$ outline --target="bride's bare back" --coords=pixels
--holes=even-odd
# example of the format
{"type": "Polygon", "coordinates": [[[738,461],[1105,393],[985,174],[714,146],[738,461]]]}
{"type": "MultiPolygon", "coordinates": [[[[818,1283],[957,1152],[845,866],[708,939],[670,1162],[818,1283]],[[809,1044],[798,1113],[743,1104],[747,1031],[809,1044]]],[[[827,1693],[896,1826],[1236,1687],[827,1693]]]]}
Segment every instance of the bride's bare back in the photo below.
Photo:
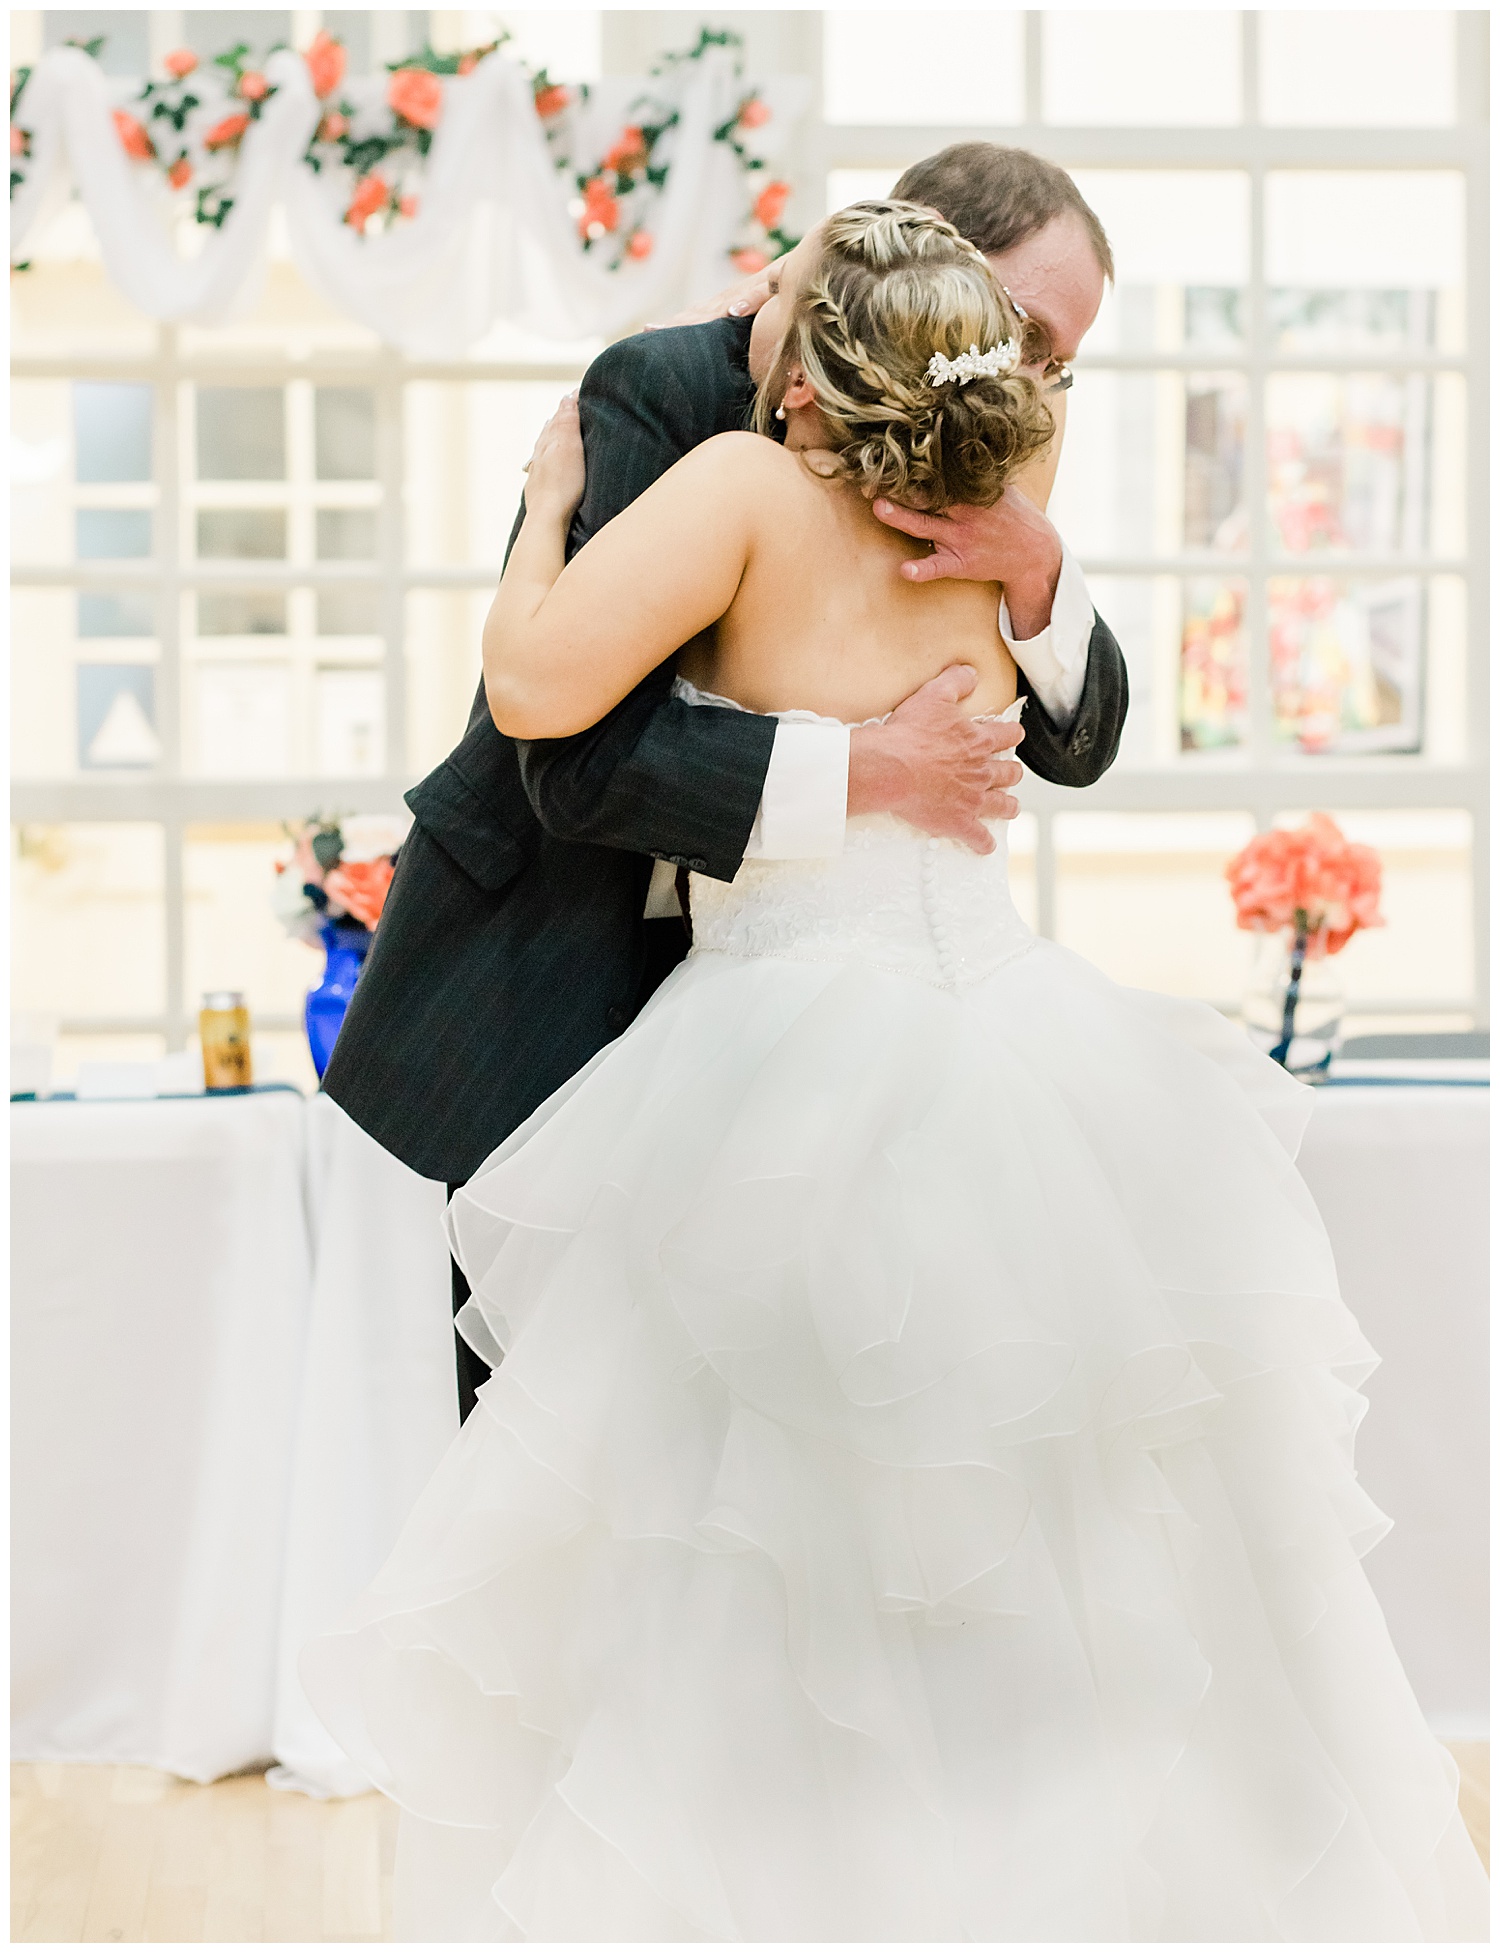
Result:
{"type": "Polygon", "coordinates": [[[710,637],[693,643],[681,661],[682,674],[701,688],[725,695],[760,713],[797,708],[852,722],[883,715],[951,663],[972,664],[979,679],[964,708],[973,714],[997,714],[1016,697],[1016,668],[998,629],[999,586],[951,580],[916,584],[900,575],[900,565],[925,552],[923,546],[876,521],[859,489],[824,472],[829,456],[788,451],[760,440],[758,453],[744,451],[756,436],[725,436],[724,466],[754,474],[757,504],[753,543],[735,597],[710,637]]]}
{"type": "Polygon", "coordinates": [[[1015,667],[998,631],[998,585],[954,580],[914,585],[899,570],[921,547],[877,522],[856,487],[814,473],[815,462],[750,432],[718,435],[685,456],[563,566],[563,536],[583,478],[558,457],[576,438],[576,412],[559,416],[556,453],[542,437],[527,486],[528,514],[485,627],[485,682],[497,726],[517,739],[565,738],[594,724],[649,673],[685,645],[684,675],[757,711],[804,709],[854,723],[884,715],[951,664],[970,663],[979,675],[965,708],[972,714],[998,713],[1016,696],[1015,667]]]}

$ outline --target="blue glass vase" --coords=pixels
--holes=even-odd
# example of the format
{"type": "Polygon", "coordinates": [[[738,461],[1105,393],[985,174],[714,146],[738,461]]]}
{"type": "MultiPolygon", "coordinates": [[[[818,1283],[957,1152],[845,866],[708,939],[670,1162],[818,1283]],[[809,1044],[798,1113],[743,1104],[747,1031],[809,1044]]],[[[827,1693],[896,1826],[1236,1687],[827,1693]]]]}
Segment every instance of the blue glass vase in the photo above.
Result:
{"type": "Polygon", "coordinates": [[[358,922],[324,920],[319,930],[326,953],[326,963],[321,982],[307,994],[304,1016],[307,1037],[317,1075],[322,1078],[372,940],[371,932],[358,922]]]}

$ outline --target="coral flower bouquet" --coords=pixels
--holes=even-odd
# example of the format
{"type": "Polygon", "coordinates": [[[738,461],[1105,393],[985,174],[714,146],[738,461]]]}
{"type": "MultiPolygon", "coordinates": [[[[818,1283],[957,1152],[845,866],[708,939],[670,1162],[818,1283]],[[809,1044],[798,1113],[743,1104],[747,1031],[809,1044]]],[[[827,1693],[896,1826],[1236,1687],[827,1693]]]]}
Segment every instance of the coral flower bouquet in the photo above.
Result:
{"type": "MultiPolygon", "coordinates": [[[[1279,1014],[1269,1055],[1288,1067],[1308,965],[1339,953],[1358,930],[1380,926],[1381,862],[1373,849],[1349,841],[1328,814],[1315,813],[1299,828],[1275,828],[1258,835],[1228,863],[1225,871],[1235,905],[1238,928],[1278,939],[1284,952],[1284,975],[1280,983],[1279,1014]]],[[[1332,1056],[1331,1039],[1321,1065],[1332,1056]]]]}
{"type": "Polygon", "coordinates": [[[357,816],[340,821],[316,818],[289,832],[293,852],[278,867],[272,905],[290,934],[313,945],[321,941],[324,924],[351,925],[372,933],[378,923],[393,876],[395,857],[404,836],[405,822],[385,816],[357,816]]]}

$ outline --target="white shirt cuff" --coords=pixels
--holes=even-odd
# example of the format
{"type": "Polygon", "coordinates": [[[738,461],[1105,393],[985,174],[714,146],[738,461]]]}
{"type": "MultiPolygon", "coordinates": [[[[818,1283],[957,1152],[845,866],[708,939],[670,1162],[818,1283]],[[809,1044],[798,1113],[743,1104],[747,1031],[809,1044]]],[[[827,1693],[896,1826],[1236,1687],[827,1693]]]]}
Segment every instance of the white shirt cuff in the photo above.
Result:
{"type": "Polygon", "coordinates": [[[1023,642],[1014,638],[1007,605],[1002,595],[999,616],[999,627],[1031,689],[1058,728],[1065,731],[1076,713],[1084,685],[1095,614],[1081,570],[1064,543],[1061,568],[1048,625],[1034,637],[1023,642]]]}
{"type": "Polygon", "coordinates": [[[849,728],[827,722],[781,721],[777,727],[762,797],[745,851],[746,859],[795,859],[833,856],[843,851],[847,808],[849,753],[849,728]]]}

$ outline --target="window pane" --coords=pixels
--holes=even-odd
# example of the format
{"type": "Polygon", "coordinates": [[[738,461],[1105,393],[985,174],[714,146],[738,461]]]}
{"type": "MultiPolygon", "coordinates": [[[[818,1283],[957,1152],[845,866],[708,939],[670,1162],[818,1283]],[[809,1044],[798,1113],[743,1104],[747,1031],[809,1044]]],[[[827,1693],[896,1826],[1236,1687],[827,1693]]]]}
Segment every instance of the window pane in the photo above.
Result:
{"type": "Polygon", "coordinates": [[[827,180],[826,210],[830,214],[851,204],[887,197],[907,165],[875,169],[848,169],[830,171],[827,180]]]}
{"type": "Polygon", "coordinates": [[[282,592],[202,592],[197,598],[197,627],[200,635],[226,636],[286,634],[287,629],[287,595],[282,592]]]}
{"type": "Polygon", "coordinates": [[[261,62],[275,44],[290,45],[292,38],[292,14],[287,11],[265,10],[213,11],[186,11],[180,16],[185,44],[208,60],[242,42],[248,45],[253,59],[261,62]]]}
{"type": "Polygon", "coordinates": [[[62,381],[13,381],[11,389],[10,462],[12,560],[29,565],[61,564],[70,560],[70,509],[72,500],[69,461],[73,431],[69,385],[62,381]]]}
{"type": "Polygon", "coordinates": [[[406,511],[409,560],[419,565],[465,564],[499,568],[520,501],[525,463],[565,389],[563,382],[543,381],[461,384],[421,382],[406,386],[406,511]]]}
{"type": "Polygon", "coordinates": [[[1220,751],[1244,745],[1249,735],[1249,650],[1245,624],[1246,584],[1239,578],[1189,578],[1184,581],[1178,707],[1178,742],[1183,753],[1220,751]]]}
{"type": "Polygon", "coordinates": [[[149,14],[143,11],[87,10],[47,10],[41,13],[45,48],[49,49],[72,42],[85,43],[100,37],[105,42],[97,57],[106,75],[137,78],[145,74],[149,65],[149,14]]]}
{"type": "Polygon", "coordinates": [[[1451,171],[1272,171],[1267,178],[1267,271],[1270,315],[1277,342],[1284,350],[1360,351],[1367,347],[1463,349],[1463,178],[1451,171]]]}
{"type": "Polygon", "coordinates": [[[314,391],[315,459],[316,475],[321,480],[374,480],[376,473],[375,391],[365,387],[319,387],[314,391]]]}
{"type": "Polygon", "coordinates": [[[12,768],[17,779],[60,780],[74,778],[82,767],[151,765],[158,756],[152,669],[158,654],[149,592],[112,594],[22,587],[12,591],[12,768]]]}
{"type": "Polygon", "coordinates": [[[316,555],[319,560],[373,560],[377,554],[377,513],[372,509],[318,509],[316,513],[316,555]]]}
{"type": "Polygon", "coordinates": [[[1262,120],[1270,124],[1304,126],[1440,126],[1454,121],[1455,37],[1451,11],[1416,12],[1332,11],[1310,9],[1296,12],[1264,12],[1259,15],[1262,120]]]}
{"type": "Polygon", "coordinates": [[[314,765],[319,777],[336,778],[379,776],[385,769],[385,679],[379,668],[327,667],[317,670],[314,687],[314,765]]]}
{"type": "Polygon", "coordinates": [[[155,667],[150,664],[80,663],[77,669],[78,765],[85,770],[151,768],[160,759],[161,747],[156,728],[155,667]]]}
{"type": "Polygon", "coordinates": [[[318,635],[325,637],[354,636],[361,637],[375,635],[379,630],[380,594],[375,589],[357,588],[324,590],[317,593],[316,614],[318,635]]]}
{"type": "MultiPolygon", "coordinates": [[[[190,1011],[208,989],[231,988],[244,991],[254,1020],[255,1013],[288,1015],[300,1012],[308,987],[317,980],[320,952],[289,936],[271,908],[276,864],[290,853],[286,833],[279,823],[194,826],[186,830],[184,853],[185,990],[190,1011]]],[[[290,821],[303,817],[299,809],[288,812],[290,821]]]]}
{"type": "Polygon", "coordinates": [[[1067,431],[1049,513],[1074,550],[1084,556],[1111,557],[1177,553],[1185,547],[1242,553],[1247,541],[1243,491],[1246,391],[1242,375],[1100,371],[1086,368],[1069,396],[1067,431]]]}
{"type": "Polygon", "coordinates": [[[189,770],[202,777],[275,779],[292,773],[292,673],[285,664],[266,662],[212,662],[199,663],[193,668],[189,687],[190,735],[189,770]]]}
{"type": "Polygon", "coordinates": [[[1215,753],[1236,764],[1248,733],[1248,645],[1244,622],[1246,587],[1243,577],[1094,576],[1088,580],[1093,601],[1119,641],[1129,674],[1130,702],[1116,767],[1125,770],[1182,766],[1213,766],[1215,753]]]}
{"type": "Polygon", "coordinates": [[[1103,224],[1115,256],[1117,279],[1106,291],[1100,314],[1084,343],[1084,353],[1151,350],[1212,352],[1239,344],[1243,334],[1243,292],[1249,273],[1249,178],[1240,171],[1082,170],[1073,173],[1080,191],[1103,224]]]}
{"type": "Polygon", "coordinates": [[[1422,653],[1425,631],[1423,584],[1417,578],[1396,578],[1379,582],[1312,577],[1271,579],[1268,589],[1273,700],[1278,738],[1310,752],[1413,752],[1421,744],[1422,653]]]}
{"type": "MultiPolygon", "coordinates": [[[[1382,928],[1358,932],[1334,962],[1350,1004],[1368,1007],[1401,1001],[1470,1004],[1474,991],[1472,823],[1466,811],[1443,809],[1344,810],[1334,806],[1329,811],[1350,840],[1374,847],[1382,860],[1382,928]]],[[[1277,816],[1277,824],[1299,822],[1307,816],[1302,809],[1277,816]]]]}
{"type": "Polygon", "coordinates": [[[825,116],[830,123],[977,125],[1017,124],[1024,120],[1023,17],[1020,12],[957,11],[891,12],[859,11],[823,13],[825,116]]]}
{"type": "Polygon", "coordinates": [[[79,560],[144,558],[151,556],[152,518],[149,511],[129,510],[77,510],[75,514],[75,538],[76,554],[79,560]]]}
{"type": "Polygon", "coordinates": [[[594,81],[602,77],[602,18],[600,10],[532,9],[507,10],[495,16],[513,35],[508,49],[535,69],[545,67],[552,79],[568,82],[594,81]]]}
{"type": "Polygon", "coordinates": [[[1043,118],[1050,123],[1088,125],[1223,125],[1240,121],[1239,14],[1231,10],[1173,12],[1043,12],[1043,118]]]}
{"type": "Polygon", "coordinates": [[[80,483],[149,481],[152,473],[152,387],[139,384],[79,381],[73,383],[75,478],[80,483]]]}
{"type": "Polygon", "coordinates": [[[1092,960],[1116,981],[1175,994],[1194,995],[1232,1006],[1241,998],[1249,969],[1248,938],[1235,928],[1233,906],[1223,875],[1225,864],[1252,836],[1255,823],[1248,812],[1175,814],[1063,814],[1054,819],[1057,871],[1057,940],[1092,960]]]}
{"type": "Polygon", "coordinates": [[[446,757],[464,734],[481,675],[481,630],[492,597],[489,591],[428,590],[411,592],[407,598],[405,648],[407,683],[407,751],[404,764],[412,778],[419,778],[446,757]]]}
{"type": "Polygon", "coordinates": [[[234,559],[278,559],[286,556],[286,511],[273,509],[232,510],[204,509],[197,512],[197,554],[203,558],[234,559]]]}
{"type": "MultiPolygon", "coordinates": [[[[1267,385],[1268,484],[1271,517],[1280,547],[1295,554],[1326,549],[1380,552],[1421,552],[1427,546],[1429,487],[1427,471],[1433,459],[1433,382],[1420,374],[1273,374],[1267,385]]],[[[1446,502],[1461,500],[1461,457],[1450,447],[1442,457],[1446,502]]]]}
{"type": "Polygon", "coordinates": [[[196,391],[197,472],[201,480],[283,480],[286,474],[283,390],[278,387],[198,387],[196,391]]]}
{"type": "Polygon", "coordinates": [[[77,635],[81,638],[150,638],[156,634],[154,596],[148,591],[107,592],[80,591],[77,598],[77,635]]]}
{"type": "Polygon", "coordinates": [[[159,1014],[165,1007],[164,846],[162,828],[146,822],[24,824],[14,831],[12,866],[14,933],[12,1002],[16,1009],[43,1010],[67,1017],[159,1014]]]}

